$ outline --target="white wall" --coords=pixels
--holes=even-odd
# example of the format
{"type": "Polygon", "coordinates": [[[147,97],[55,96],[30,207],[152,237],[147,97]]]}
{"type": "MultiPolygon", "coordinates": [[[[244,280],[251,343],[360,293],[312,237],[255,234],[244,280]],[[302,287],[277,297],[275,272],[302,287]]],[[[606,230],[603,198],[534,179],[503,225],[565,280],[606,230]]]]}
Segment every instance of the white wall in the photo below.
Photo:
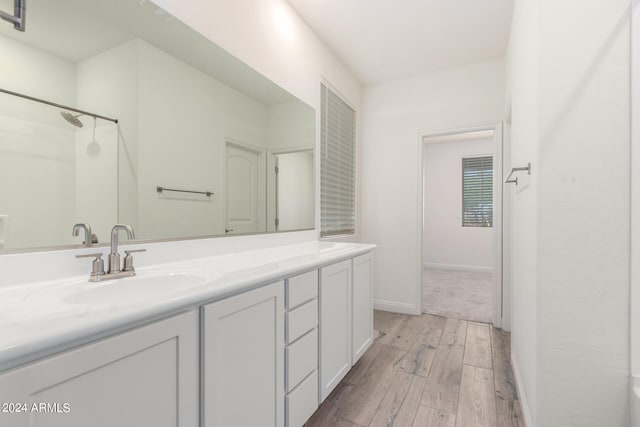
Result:
{"type": "MultiPolygon", "coordinates": [[[[0,93],[0,189],[0,248],[13,249],[28,247],[48,246],[64,243],[69,244],[79,240],[70,236],[75,219],[75,134],[77,129],[66,122],[60,115],[59,109],[0,93]]],[[[0,86],[6,89],[73,106],[76,102],[75,64],[3,36],[0,39],[0,50],[4,59],[0,68],[0,86]],[[46,76],[40,75],[43,69],[47,70],[46,76]]]]}
{"type": "Polygon", "coordinates": [[[528,401],[531,417],[537,426],[629,426],[628,388],[629,374],[629,18],[629,0],[597,0],[576,4],[546,0],[535,3],[517,0],[508,62],[513,110],[513,163],[531,160],[533,169],[529,187],[517,190],[513,201],[513,356],[517,359],[522,393],[528,401]]]}
{"type": "Polygon", "coordinates": [[[476,271],[492,271],[494,254],[492,227],[462,227],[462,158],[471,156],[494,155],[494,138],[475,139],[432,143],[426,142],[424,146],[424,203],[423,256],[424,266],[431,268],[446,268],[476,271]]]}
{"type": "MultiPolygon", "coordinates": [[[[631,108],[631,228],[630,236],[631,240],[631,302],[630,306],[631,314],[631,372],[635,379],[635,387],[640,388],[640,255],[640,207],[640,113],[640,65],[640,9],[638,0],[632,0],[632,7],[631,70],[632,75],[631,82],[632,87],[631,108]]],[[[636,400],[635,417],[636,422],[640,422],[640,400],[636,400]]]]}
{"type": "Polygon", "coordinates": [[[374,278],[374,297],[378,308],[419,314],[422,269],[420,184],[421,178],[421,152],[422,136],[440,131],[495,124],[501,120],[504,109],[504,61],[489,61],[394,82],[366,87],[363,99],[363,134],[361,182],[362,211],[367,213],[361,217],[362,240],[379,245],[376,254],[376,274],[374,278]]]}
{"type": "Polygon", "coordinates": [[[224,234],[225,222],[225,147],[228,140],[248,145],[259,150],[265,150],[267,142],[267,109],[265,105],[234,90],[203,73],[144,42],[139,41],[139,125],[139,142],[138,211],[140,236],[145,239],[224,234]],[[156,186],[214,192],[212,197],[175,193],[156,193],[156,186]]]}
{"type": "Polygon", "coordinates": [[[111,229],[116,222],[132,225],[137,230],[137,208],[134,203],[136,199],[137,189],[135,181],[135,169],[137,150],[137,88],[138,76],[137,45],[136,41],[131,41],[94,56],[77,64],[78,105],[89,111],[95,112],[120,120],[118,125],[99,119],[97,120],[98,130],[96,137],[96,144],[92,144],[93,134],[93,119],[89,117],[80,117],[85,126],[77,135],[77,174],[78,212],[80,220],[90,223],[100,242],[109,242],[111,229]]]}
{"type": "Polygon", "coordinates": [[[539,374],[537,415],[540,425],[628,426],[629,322],[629,151],[630,147],[629,112],[629,4],[629,0],[599,0],[572,4],[550,0],[542,0],[540,4],[540,57],[539,224],[538,341],[539,374]],[[569,19],[571,31],[567,31],[569,19]]]}
{"type": "MultiPolygon", "coordinates": [[[[0,40],[0,49],[5,58],[0,69],[0,76],[2,83],[2,88],[38,97],[49,101],[72,106],[76,105],[75,78],[75,63],[56,56],[50,53],[33,47],[27,44],[2,36],[0,40]],[[42,69],[47,70],[47,78],[43,79],[42,69]]],[[[22,106],[14,106],[12,111],[20,111],[22,106]]],[[[39,115],[48,114],[47,109],[39,115]]],[[[24,105],[29,106],[31,101],[24,101],[29,103],[24,105]]]]}
{"type": "Polygon", "coordinates": [[[300,150],[313,149],[315,146],[315,111],[307,105],[299,101],[292,101],[267,106],[267,134],[268,142],[267,144],[271,152],[288,152],[300,150]]]}

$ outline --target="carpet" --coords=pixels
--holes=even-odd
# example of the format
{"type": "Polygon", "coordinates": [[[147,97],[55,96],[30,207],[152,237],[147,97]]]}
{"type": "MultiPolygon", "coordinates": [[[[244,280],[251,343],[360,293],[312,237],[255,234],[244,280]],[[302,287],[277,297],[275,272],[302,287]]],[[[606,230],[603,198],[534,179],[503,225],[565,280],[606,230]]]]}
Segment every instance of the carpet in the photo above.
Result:
{"type": "Polygon", "coordinates": [[[492,273],[485,273],[436,269],[424,269],[423,312],[430,314],[466,320],[491,323],[493,314],[493,280],[492,273]]]}

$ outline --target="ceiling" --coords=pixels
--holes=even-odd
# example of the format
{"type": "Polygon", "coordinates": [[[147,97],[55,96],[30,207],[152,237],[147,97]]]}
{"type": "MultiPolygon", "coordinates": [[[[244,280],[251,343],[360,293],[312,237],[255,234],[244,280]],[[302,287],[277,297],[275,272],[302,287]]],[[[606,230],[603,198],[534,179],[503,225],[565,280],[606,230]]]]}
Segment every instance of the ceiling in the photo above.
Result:
{"type": "Polygon", "coordinates": [[[390,81],[504,56],[508,40],[514,0],[293,0],[288,0],[291,5],[316,33],[363,84],[373,84],[390,81]]]}

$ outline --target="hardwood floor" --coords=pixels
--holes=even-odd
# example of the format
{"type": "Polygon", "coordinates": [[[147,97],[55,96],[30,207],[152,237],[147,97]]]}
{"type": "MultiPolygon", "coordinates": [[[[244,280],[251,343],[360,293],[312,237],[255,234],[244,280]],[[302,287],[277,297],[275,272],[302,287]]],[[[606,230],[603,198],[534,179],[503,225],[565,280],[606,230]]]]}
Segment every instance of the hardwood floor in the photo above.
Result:
{"type": "Polygon", "coordinates": [[[510,334],[486,324],[430,315],[413,316],[377,311],[374,315],[374,328],[378,336],[372,345],[306,424],[307,427],[328,426],[361,427],[369,426],[480,427],[519,427],[523,425],[510,362],[510,334]]]}

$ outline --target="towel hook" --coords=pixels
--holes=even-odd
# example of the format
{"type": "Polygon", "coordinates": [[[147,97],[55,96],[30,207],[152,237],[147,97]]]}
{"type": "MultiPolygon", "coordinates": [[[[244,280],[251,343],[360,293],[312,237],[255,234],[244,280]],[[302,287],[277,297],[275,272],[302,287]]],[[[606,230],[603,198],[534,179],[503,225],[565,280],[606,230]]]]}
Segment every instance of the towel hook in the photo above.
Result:
{"type": "Polygon", "coordinates": [[[505,184],[510,183],[515,183],[515,185],[518,185],[518,179],[516,176],[514,179],[510,179],[514,172],[522,171],[526,171],[529,176],[531,173],[531,163],[529,162],[526,167],[515,167],[511,169],[511,171],[504,181],[505,184]]]}

